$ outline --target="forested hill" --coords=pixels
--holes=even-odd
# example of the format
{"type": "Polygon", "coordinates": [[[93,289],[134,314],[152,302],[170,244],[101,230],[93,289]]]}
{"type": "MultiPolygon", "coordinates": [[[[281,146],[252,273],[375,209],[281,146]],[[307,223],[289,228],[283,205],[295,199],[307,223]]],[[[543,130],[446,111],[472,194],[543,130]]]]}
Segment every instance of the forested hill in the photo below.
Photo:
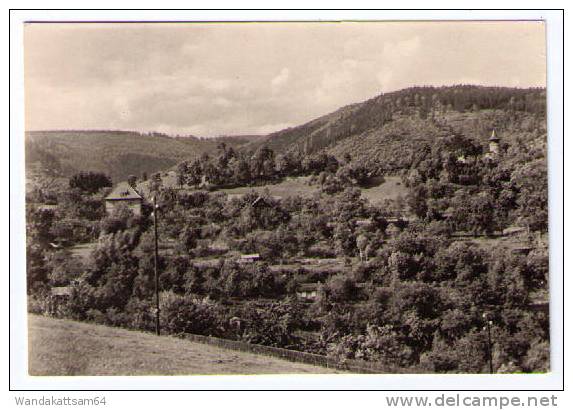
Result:
{"type": "Polygon", "coordinates": [[[195,159],[204,153],[213,151],[220,142],[224,142],[228,145],[237,147],[251,141],[254,137],[244,136],[235,138],[225,137],[210,139],[202,139],[194,137],[182,137],[174,138],[160,133],[146,134],[128,131],[34,131],[26,133],[26,165],[29,173],[39,172],[57,176],[68,177],[80,171],[93,171],[102,172],[110,176],[114,182],[125,180],[130,175],[140,176],[144,173],[150,174],[170,167],[182,161],[195,159]]]}
{"type": "Polygon", "coordinates": [[[298,153],[305,156],[325,152],[339,158],[348,153],[354,162],[361,163],[375,173],[386,174],[411,167],[421,147],[443,137],[459,134],[475,140],[484,147],[493,127],[502,138],[502,143],[511,144],[516,141],[527,144],[542,144],[546,133],[546,90],[537,88],[525,89],[470,86],[447,87],[415,87],[381,95],[366,101],[346,106],[302,125],[263,136],[228,136],[206,139],[191,137],[170,137],[161,133],[145,134],[128,131],[35,131],[26,133],[26,164],[29,176],[36,174],[49,174],[66,178],[80,171],[93,171],[106,173],[115,182],[127,179],[129,175],[141,176],[170,168],[179,163],[196,159],[204,153],[215,153],[220,142],[250,155],[264,146],[273,150],[275,154],[298,153]]]}
{"type": "Polygon", "coordinates": [[[302,125],[270,134],[267,138],[245,145],[244,148],[253,151],[264,145],[270,148],[276,153],[284,153],[290,151],[312,154],[324,150],[338,157],[349,152],[355,160],[386,172],[408,167],[421,144],[433,142],[436,138],[450,136],[457,133],[476,140],[485,145],[493,127],[508,142],[513,139],[528,140],[545,135],[546,111],[546,89],[534,88],[525,89],[460,85],[448,87],[414,87],[381,95],[361,103],[350,105],[302,125]]]}

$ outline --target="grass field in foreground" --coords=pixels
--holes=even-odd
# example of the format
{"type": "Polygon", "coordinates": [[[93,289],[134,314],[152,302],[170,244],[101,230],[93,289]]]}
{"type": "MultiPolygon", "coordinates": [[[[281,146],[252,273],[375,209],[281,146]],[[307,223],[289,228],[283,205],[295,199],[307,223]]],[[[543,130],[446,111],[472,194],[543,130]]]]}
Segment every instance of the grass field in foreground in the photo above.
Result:
{"type": "Polygon", "coordinates": [[[223,349],[213,346],[191,342],[167,336],[158,337],[152,334],[72,321],[29,315],[28,319],[29,337],[29,374],[34,376],[51,375],[189,375],[244,374],[333,373],[330,369],[292,362],[266,356],[223,349]]]}

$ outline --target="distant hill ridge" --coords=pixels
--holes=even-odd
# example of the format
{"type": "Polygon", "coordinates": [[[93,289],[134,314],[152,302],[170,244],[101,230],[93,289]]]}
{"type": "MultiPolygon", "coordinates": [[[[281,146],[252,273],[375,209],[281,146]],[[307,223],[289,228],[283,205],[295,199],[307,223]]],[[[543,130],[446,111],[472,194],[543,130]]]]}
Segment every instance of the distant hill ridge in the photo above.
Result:
{"type": "Polygon", "coordinates": [[[525,89],[502,87],[487,87],[467,85],[445,87],[413,87],[377,96],[364,102],[350,105],[299,126],[272,133],[266,139],[258,141],[258,145],[266,145],[278,152],[293,149],[303,150],[307,153],[312,153],[331,146],[344,139],[379,129],[396,118],[415,118],[429,121],[437,125],[439,120],[447,120],[448,113],[477,112],[487,110],[495,110],[526,114],[545,119],[546,99],[546,89],[536,88],[525,89]]]}
{"type": "Polygon", "coordinates": [[[301,125],[262,136],[244,135],[213,138],[183,137],[172,137],[159,133],[141,133],[130,131],[33,131],[26,134],[27,166],[39,161],[44,169],[55,170],[62,175],[69,176],[75,172],[88,170],[104,172],[111,176],[115,183],[132,175],[140,176],[144,171],[148,174],[170,168],[185,160],[192,160],[205,153],[213,153],[221,142],[247,153],[251,153],[266,145],[278,154],[293,151],[309,154],[326,151],[339,157],[346,153],[351,154],[353,160],[363,162],[379,172],[391,172],[408,167],[416,151],[426,142],[457,133],[479,140],[485,145],[492,128],[496,128],[506,143],[518,139],[526,142],[546,137],[546,90],[541,88],[519,88],[458,85],[445,87],[414,87],[380,95],[360,103],[351,104],[301,125]]]}
{"type": "Polygon", "coordinates": [[[252,137],[245,136],[235,139],[228,137],[215,138],[181,137],[172,137],[159,133],[142,133],[131,131],[80,130],[76,131],[61,130],[59,131],[31,131],[26,133],[26,165],[28,170],[40,169],[58,176],[68,177],[79,171],[95,171],[107,173],[115,183],[126,179],[130,174],[139,177],[144,173],[151,174],[171,167],[184,160],[191,160],[201,155],[215,150],[220,141],[236,147],[250,142],[252,137]]]}
{"type": "Polygon", "coordinates": [[[499,133],[504,144],[519,141],[526,143],[541,143],[546,137],[546,91],[542,88],[530,88],[488,87],[467,85],[444,87],[413,87],[377,96],[364,102],[350,105],[301,125],[270,134],[265,138],[241,147],[253,151],[266,145],[278,154],[290,151],[312,154],[325,151],[339,158],[349,153],[353,160],[366,165],[373,171],[380,173],[393,173],[411,166],[417,151],[437,138],[444,138],[458,133],[475,140],[487,149],[487,139],[494,127],[499,133]]]}

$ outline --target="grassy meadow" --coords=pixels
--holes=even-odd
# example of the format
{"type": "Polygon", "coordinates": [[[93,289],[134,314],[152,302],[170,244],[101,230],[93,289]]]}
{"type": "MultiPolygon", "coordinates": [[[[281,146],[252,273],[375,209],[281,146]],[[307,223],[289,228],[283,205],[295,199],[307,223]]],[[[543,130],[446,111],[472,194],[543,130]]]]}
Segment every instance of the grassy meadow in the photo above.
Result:
{"type": "MultiPolygon", "coordinates": [[[[319,184],[311,184],[311,177],[307,176],[291,177],[285,179],[278,183],[268,184],[257,186],[243,186],[239,187],[218,189],[217,191],[223,192],[230,196],[239,195],[243,195],[251,191],[262,192],[268,189],[270,196],[285,198],[298,195],[304,197],[309,197],[320,190],[319,184]]],[[[400,176],[386,176],[384,183],[374,186],[361,189],[363,197],[367,199],[373,204],[379,204],[386,199],[394,200],[400,197],[405,198],[407,194],[407,188],[403,185],[400,176]]],[[[162,183],[164,187],[178,188],[175,171],[170,171],[162,174],[162,183]]],[[[148,183],[140,183],[138,187],[145,194],[148,190],[148,183]]]]}
{"type": "Polygon", "coordinates": [[[330,369],[286,361],[275,358],[248,353],[222,349],[217,347],[191,342],[167,336],[158,336],[147,333],[34,315],[28,315],[29,335],[29,374],[34,376],[105,375],[180,375],[281,374],[296,373],[307,374],[334,373],[330,369]]]}

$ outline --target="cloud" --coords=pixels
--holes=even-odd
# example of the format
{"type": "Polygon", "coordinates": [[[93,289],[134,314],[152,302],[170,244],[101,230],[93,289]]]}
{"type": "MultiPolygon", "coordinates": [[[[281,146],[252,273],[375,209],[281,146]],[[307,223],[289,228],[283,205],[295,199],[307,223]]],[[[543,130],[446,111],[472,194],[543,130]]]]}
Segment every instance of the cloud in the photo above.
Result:
{"type": "Polygon", "coordinates": [[[231,81],[227,79],[213,79],[207,78],[202,80],[202,81],[198,79],[201,86],[205,87],[208,91],[209,90],[217,92],[221,92],[227,90],[231,87],[231,81]]]}
{"type": "Polygon", "coordinates": [[[288,82],[290,74],[290,70],[288,68],[284,67],[285,68],[282,68],[279,74],[274,77],[271,81],[271,85],[273,89],[273,91],[275,91],[279,90],[282,86],[288,82]]]}
{"type": "Polygon", "coordinates": [[[416,36],[409,39],[393,42],[386,42],[384,45],[384,53],[385,57],[392,57],[390,58],[399,57],[409,57],[415,54],[419,50],[421,42],[419,36],[416,36]]]}
{"type": "Polygon", "coordinates": [[[391,85],[393,76],[393,72],[389,70],[385,70],[378,73],[377,73],[376,77],[383,90],[387,90],[391,85]]]}
{"type": "Polygon", "coordinates": [[[260,126],[256,129],[254,131],[255,134],[267,134],[294,126],[296,124],[288,123],[276,123],[272,124],[265,124],[260,126]]]}
{"type": "Polygon", "coordinates": [[[229,99],[222,97],[216,97],[214,100],[214,104],[221,107],[228,108],[232,106],[233,104],[229,99]]]}
{"type": "Polygon", "coordinates": [[[414,85],[440,85],[457,83],[463,78],[482,84],[500,85],[541,86],[545,85],[545,42],[543,25],[536,22],[458,23],[371,23],[207,24],[26,24],[25,29],[25,73],[26,127],[30,129],[107,129],[160,130],[176,134],[212,135],[262,133],[276,131],[283,127],[298,125],[345,105],[365,100],[379,94],[414,85]]]}
{"type": "Polygon", "coordinates": [[[355,69],[359,66],[359,62],[357,60],[351,59],[344,59],[342,62],[342,66],[344,69],[348,69],[350,70],[355,69]]]}

